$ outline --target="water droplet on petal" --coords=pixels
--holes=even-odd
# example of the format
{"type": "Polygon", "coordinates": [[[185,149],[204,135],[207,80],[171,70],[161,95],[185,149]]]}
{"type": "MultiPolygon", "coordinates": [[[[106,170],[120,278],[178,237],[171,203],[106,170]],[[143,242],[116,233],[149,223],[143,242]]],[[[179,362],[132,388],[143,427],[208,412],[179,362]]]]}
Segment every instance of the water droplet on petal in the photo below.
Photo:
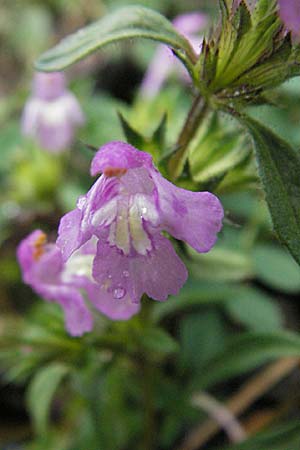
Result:
{"type": "Polygon", "coordinates": [[[129,278],[129,271],[125,270],[123,272],[123,276],[127,278],[128,276],[129,278]]]}
{"type": "Polygon", "coordinates": [[[110,280],[112,277],[112,275],[110,273],[107,275],[110,280]]]}
{"type": "Polygon", "coordinates": [[[142,207],[141,212],[143,213],[141,214],[146,214],[147,212],[147,208],[146,207],[142,207]]]}
{"type": "Polygon", "coordinates": [[[114,289],[113,296],[114,298],[120,300],[118,299],[122,299],[125,296],[126,290],[123,288],[119,287],[119,288],[114,289]]]}

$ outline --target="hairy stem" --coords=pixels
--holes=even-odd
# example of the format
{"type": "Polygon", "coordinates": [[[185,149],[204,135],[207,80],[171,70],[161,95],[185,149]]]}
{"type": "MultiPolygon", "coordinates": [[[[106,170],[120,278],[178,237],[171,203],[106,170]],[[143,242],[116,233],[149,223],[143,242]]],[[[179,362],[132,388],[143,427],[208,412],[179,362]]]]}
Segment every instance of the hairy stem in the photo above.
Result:
{"type": "Polygon", "coordinates": [[[201,123],[203,118],[206,114],[208,107],[206,100],[199,94],[195,99],[189,112],[183,127],[179,135],[176,146],[178,149],[176,153],[170,158],[169,165],[169,172],[172,179],[177,179],[181,173],[187,157],[189,144],[194,137],[201,123]]]}

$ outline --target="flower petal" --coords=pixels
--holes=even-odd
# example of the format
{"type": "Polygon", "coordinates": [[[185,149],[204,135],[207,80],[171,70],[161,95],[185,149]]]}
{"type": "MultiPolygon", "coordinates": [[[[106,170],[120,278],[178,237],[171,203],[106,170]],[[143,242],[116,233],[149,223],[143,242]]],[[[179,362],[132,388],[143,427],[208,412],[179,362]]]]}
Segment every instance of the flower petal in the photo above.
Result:
{"type": "Polygon", "coordinates": [[[71,255],[71,254],[87,241],[91,237],[92,231],[84,233],[81,230],[82,212],[80,209],[77,208],[66,214],[61,218],[58,231],[58,237],[56,243],[60,249],[62,253],[63,260],[66,261],[71,255]]]}
{"type": "Polygon", "coordinates": [[[76,282],[68,284],[63,282],[61,278],[64,268],[61,253],[58,247],[53,244],[44,245],[45,241],[45,235],[40,230],[36,230],[23,240],[19,246],[17,252],[18,259],[21,265],[24,281],[28,284],[41,296],[49,301],[55,301],[63,308],[65,315],[66,327],[72,336],[78,336],[92,329],[93,323],[92,315],[86,306],[78,287],[84,288],[86,283],[93,283],[83,277],[77,279],[78,288],[76,282]],[[43,251],[39,251],[39,245],[43,242],[43,251]]]}
{"type": "Polygon", "coordinates": [[[93,275],[96,280],[104,291],[111,295],[111,299],[117,299],[120,303],[128,295],[133,303],[138,303],[144,292],[155,300],[166,300],[169,294],[175,295],[186,281],[187,277],[187,271],[183,263],[177,255],[172,245],[168,239],[158,234],[152,237],[153,250],[145,256],[136,254],[135,256],[127,256],[120,252],[115,247],[111,247],[106,243],[99,241],[93,268],[93,275]]]}
{"type": "Polygon", "coordinates": [[[57,303],[62,307],[64,311],[66,328],[72,336],[81,336],[83,333],[91,331],[93,327],[93,318],[91,313],[87,307],[86,307],[84,299],[79,291],[71,286],[62,284],[45,284],[40,282],[40,280],[35,280],[35,282],[31,285],[36,292],[45,299],[49,301],[53,301],[57,303]]]}
{"type": "Polygon", "coordinates": [[[88,290],[89,298],[93,304],[101,313],[114,320],[128,320],[134,315],[138,313],[140,309],[140,303],[133,303],[128,293],[122,296],[122,290],[117,291],[122,298],[118,299],[112,293],[108,292],[103,288],[100,289],[98,285],[92,284],[88,290]]]}
{"type": "Polygon", "coordinates": [[[208,252],[216,242],[217,238],[217,233],[222,229],[222,221],[224,214],[222,206],[218,198],[209,192],[192,192],[177,187],[162,177],[158,171],[154,170],[152,173],[152,177],[157,187],[159,206],[161,212],[162,224],[162,228],[176,238],[185,241],[194,248],[197,252],[208,252]]]}
{"type": "Polygon", "coordinates": [[[117,174],[117,171],[130,169],[145,166],[152,166],[152,158],[150,154],[139,151],[129,144],[119,141],[112,141],[102,146],[93,158],[90,171],[92,176],[94,176],[102,172],[110,170],[112,174],[117,174]]]}

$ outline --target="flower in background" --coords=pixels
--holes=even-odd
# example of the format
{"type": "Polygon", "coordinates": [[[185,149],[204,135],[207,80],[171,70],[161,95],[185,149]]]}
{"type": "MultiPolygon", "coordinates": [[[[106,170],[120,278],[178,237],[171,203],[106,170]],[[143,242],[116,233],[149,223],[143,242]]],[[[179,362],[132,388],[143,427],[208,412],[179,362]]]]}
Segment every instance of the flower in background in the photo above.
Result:
{"type": "MultiPolygon", "coordinates": [[[[163,45],[159,45],[149,66],[141,86],[141,91],[142,95],[151,98],[155,96],[159,91],[164,82],[168,76],[175,72],[179,73],[182,78],[189,81],[189,77],[186,70],[173,54],[170,49],[163,45]]],[[[201,13],[194,12],[177,16],[173,22],[174,27],[183,35],[187,38],[197,54],[200,53],[202,38],[199,33],[207,26],[207,17],[201,13]]]]}
{"type": "Polygon", "coordinates": [[[281,19],[285,25],[288,30],[292,32],[293,37],[299,42],[300,36],[300,0],[279,0],[279,12],[281,19]]]}
{"type": "Polygon", "coordinates": [[[48,245],[46,235],[40,230],[35,230],[19,244],[17,252],[18,260],[22,270],[24,282],[28,284],[40,295],[47,300],[56,302],[64,309],[66,327],[69,333],[74,336],[79,336],[93,328],[93,317],[87,305],[87,300],[96,309],[114,319],[126,319],[139,310],[139,304],[134,304],[125,299],[121,302],[105,294],[93,279],[92,274],[92,264],[96,249],[96,240],[90,240],[78,250],[64,263],[60,249],[53,243],[48,245]]]}
{"type": "Polygon", "coordinates": [[[79,104],[76,98],[70,91],[66,89],[66,81],[65,76],[62,72],[44,73],[37,72],[35,75],[33,83],[32,95],[28,100],[25,106],[22,116],[22,131],[24,135],[34,137],[43,148],[53,152],[59,152],[69,147],[73,140],[75,129],[84,123],[84,117],[79,104]]]}

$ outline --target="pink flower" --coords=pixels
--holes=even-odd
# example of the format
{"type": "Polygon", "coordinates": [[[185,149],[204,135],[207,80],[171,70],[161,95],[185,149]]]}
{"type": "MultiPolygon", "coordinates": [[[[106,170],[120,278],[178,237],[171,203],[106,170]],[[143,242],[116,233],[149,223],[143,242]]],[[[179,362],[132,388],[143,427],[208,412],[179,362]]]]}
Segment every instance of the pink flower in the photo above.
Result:
{"type": "Polygon", "coordinates": [[[166,231],[177,239],[184,240],[199,252],[208,252],[216,241],[218,233],[222,227],[223,209],[218,198],[208,192],[191,192],[177,187],[162,177],[153,165],[151,156],[123,142],[114,141],[103,146],[95,155],[91,165],[92,176],[102,173],[86,195],[78,199],[77,208],[62,217],[59,228],[57,243],[47,245],[42,231],[35,231],[20,243],[18,250],[18,258],[22,269],[24,281],[46,299],[57,301],[65,311],[67,328],[72,335],[79,335],[92,328],[92,317],[86,305],[87,300],[102,313],[115,320],[126,320],[139,311],[141,296],[145,293],[154,300],[165,301],[170,294],[176,295],[187,279],[186,267],[175,251],[170,241],[162,232],[166,231]]]}
{"type": "MultiPolygon", "coordinates": [[[[141,86],[141,94],[150,98],[155,96],[159,91],[165,81],[173,72],[178,72],[182,79],[189,81],[189,75],[178,60],[175,58],[170,49],[169,49],[163,45],[159,45],[149,66],[141,86]]],[[[172,23],[176,29],[189,40],[196,53],[199,54],[200,52],[202,42],[202,38],[199,33],[202,31],[207,24],[207,17],[201,13],[193,12],[177,16],[172,23]]]]}
{"type": "Polygon", "coordinates": [[[18,246],[17,255],[22,271],[24,282],[28,284],[40,295],[48,301],[54,301],[60,305],[64,311],[66,327],[69,333],[74,336],[79,336],[86,332],[91,331],[93,327],[93,317],[87,305],[92,306],[96,309],[114,319],[125,319],[139,311],[139,304],[135,304],[125,299],[121,302],[107,295],[93,279],[92,274],[92,264],[96,249],[96,240],[90,240],[78,250],[64,263],[60,249],[54,244],[48,244],[46,235],[39,229],[28,235],[18,246]]]}
{"type": "Polygon", "coordinates": [[[84,122],[84,117],[79,104],[74,95],[66,89],[66,81],[63,72],[54,72],[52,73],[36,73],[33,83],[33,90],[32,95],[27,101],[23,112],[21,121],[23,135],[30,136],[36,138],[41,147],[52,152],[59,152],[69,147],[73,140],[76,127],[81,126],[84,122]]]}

